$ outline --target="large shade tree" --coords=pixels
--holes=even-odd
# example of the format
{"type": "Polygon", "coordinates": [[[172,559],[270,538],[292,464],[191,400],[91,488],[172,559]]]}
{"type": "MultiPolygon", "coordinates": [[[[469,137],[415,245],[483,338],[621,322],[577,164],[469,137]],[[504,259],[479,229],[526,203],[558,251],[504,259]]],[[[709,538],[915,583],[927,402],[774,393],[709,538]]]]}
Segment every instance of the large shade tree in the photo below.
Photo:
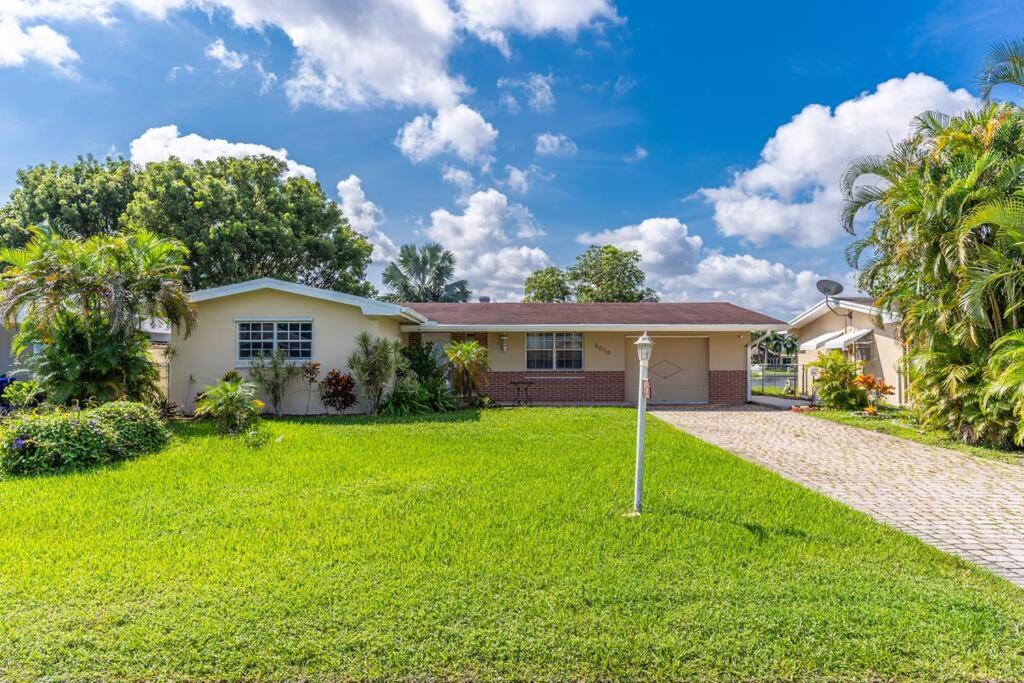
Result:
{"type": "Polygon", "coordinates": [[[636,250],[625,250],[613,245],[593,245],[579,255],[573,265],[564,270],[553,266],[534,271],[524,282],[525,301],[546,302],[637,302],[647,300],[658,301],[656,291],[645,286],[646,275],[640,266],[641,255],[636,250]]]}
{"type": "Polygon", "coordinates": [[[186,164],[176,158],[140,167],[120,158],[100,162],[88,155],[69,165],[55,164],[40,165],[21,170],[9,202],[0,209],[0,245],[21,247],[29,240],[31,226],[45,224],[59,234],[70,237],[87,237],[141,228],[178,240],[189,249],[185,279],[188,289],[199,289],[267,276],[363,295],[375,292],[364,276],[373,249],[366,239],[353,231],[336,203],[327,199],[320,184],[285,175],[285,163],[273,157],[223,158],[186,164]]]}
{"type": "Polygon", "coordinates": [[[386,296],[389,300],[415,302],[467,302],[471,295],[467,280],[454,280],[456,260],[452,252],[442,248],[438,243],[428,243],[419,248],[414,244],[405,244],[400,248],[398,258],[386,267],[382,275],[382,282],[388,290],[386,296]]]}

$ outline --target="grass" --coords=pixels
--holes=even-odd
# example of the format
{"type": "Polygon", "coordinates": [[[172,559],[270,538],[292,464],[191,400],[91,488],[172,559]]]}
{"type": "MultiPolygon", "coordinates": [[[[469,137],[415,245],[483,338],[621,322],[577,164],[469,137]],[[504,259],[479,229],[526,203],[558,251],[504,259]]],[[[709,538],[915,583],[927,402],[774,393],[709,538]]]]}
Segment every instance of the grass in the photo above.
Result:
{"type": "Polygon", "coordinates": [[[1024,463],[1024,455],[1018,451],[1012,451],[983,446],[965,444],[943,433],[925,429],[917,425],[915,417],[911,411],[901,408],[882,408],[881,413],[884,418],[874,418],[859,416],[848,410],[820,409],[803,414],[839,423],[896,436],[924,444],[952,449],[978,456],[1014,463],[1024,463]]]}
{"type": "Polygon", "coordinates": [[[806,397],[790,393],[786,393],[783,387],[775,387],[768,386],[764,387],[752,387],[751,391],[752,395],[765,395],[796,400],[805,399],[806,397]]]}
{"type": "Polygon", "coordinates": [[[252,680],[433,679],[646,679],[1019,680],[1024,677],[1024,593],[1004,581],[653,419],[649,425],[645,515],[624,518],[631,501],[635,413],[620,409],[517,409],[381,422],[358,419],[273,421],[270,428],[283,439],[257,451],[212,433],[207,425],[182,425],[171,449],[120,466],[72,475],[0,481],[0,679],[252,680]]]}

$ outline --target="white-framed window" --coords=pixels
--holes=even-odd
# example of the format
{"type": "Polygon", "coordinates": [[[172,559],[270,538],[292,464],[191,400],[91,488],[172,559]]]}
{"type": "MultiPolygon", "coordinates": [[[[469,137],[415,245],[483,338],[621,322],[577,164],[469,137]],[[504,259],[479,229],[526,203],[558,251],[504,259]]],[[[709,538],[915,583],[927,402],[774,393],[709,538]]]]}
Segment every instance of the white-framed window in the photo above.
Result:
{"type": "Polygon", "coordinates": [[[304,360],[312,358],[312,320],[253,320],[251,321],[236,321],[237,360],[244,363],[255,357],[272,354],[280,349],[289,360],[304,360]]]}
{"type": "Polygon", "coordinates": [[[555,333],[528,333],[526,337],[526,370],[583,370],[583,333],[555,333]]]}
{"type": "Polygon", "coordinates": [[[871,362],[873,349],[873,343],[869,335],[866,340],[859,341],[854,344],[854,358],[856,361],[871,362]]]}

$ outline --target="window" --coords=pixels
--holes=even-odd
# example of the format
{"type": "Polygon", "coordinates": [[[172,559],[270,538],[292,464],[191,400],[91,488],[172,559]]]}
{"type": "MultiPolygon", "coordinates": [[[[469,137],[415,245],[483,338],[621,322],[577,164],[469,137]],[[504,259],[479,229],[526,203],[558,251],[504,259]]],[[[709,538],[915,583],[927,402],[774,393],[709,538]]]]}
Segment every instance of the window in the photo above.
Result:
{"type": "Polygon", "coordinates": [[[854,344],[854,359],[858,361],[869,362],[872,360],[872,348],[873,344],[869,337],[867,341],[859,341],[854,344]]]}
{"type": "Polygon", "coordinates": [[[526,340],[526,366],[528,370],[543,370],[547,369],[568,370],[581,370],[583,366],[583,333],[528,333],[526,340]]]}
{"type": "Polygon", "coordinates": [[[280,350],[290,359],[308,359],[312,357],[312,322],[306,321],[248,321],[237,323],[237,358],[243,361],[262,355],[268,355],[280,350]]]}

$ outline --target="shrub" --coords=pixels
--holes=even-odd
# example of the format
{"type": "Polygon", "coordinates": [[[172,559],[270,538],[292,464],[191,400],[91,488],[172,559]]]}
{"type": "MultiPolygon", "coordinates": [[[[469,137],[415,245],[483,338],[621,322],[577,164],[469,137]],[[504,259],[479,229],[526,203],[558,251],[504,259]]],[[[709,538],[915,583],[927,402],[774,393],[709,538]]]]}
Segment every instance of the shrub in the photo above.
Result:
{"type": "Polygon", "coordinates": [[[163,420],[168,420],[177,417],[180,413],[180,408],[176,403],[165,398],[162,398],[153,405],[159,416],[163,420]]]}
{"type": "Polygon", "coordinates": [[[326,409],[341,412],[355,405],[358,401],[355,390],[355,383],[351,376],[336,369],[331,369],[320,383],[321,400],[326,409]]]}
{"type": "Polygon", "coordinates": [[[24,409],[36,407],[42,403],[45,399],[45,392],[42,386],[33,380],[13,381],[3,390],[2,399],[8,403],[13,409],[24,409]]]}
{"type": "Polygon", "coordinates": [[[448,386],[444,380],[435,380],[430,382],[421,383],[424,399],[428,408],[433,412],[445,412],[459,408],[458,399],[448,386]]]}
{"type": "Polygon", "coordinates": [[[255,386],[250,382],[238,381],[221,381],[216,385],[205,389],[198,400],[196,407],[196,415],[202,417],[210,417],[217,421],[221,429],[228,434],[237,434],[251,426],[257,421],[264,406],[263,402],[255,398],[255,386]]]}
{"type": "Polygon", "coordinates": [[[447,366],[440,358],[433,342],[427,342],[403,347],[400,352],[408,362],[408,371],[412,372],[422,384],[426,384],[443,380],[446,374],[447,366]]]}
{"type": "Polygon", "coordinates": [[[269,429],[267,428],[265,423],[257,421],[253,424],[251,428],[244,432],[244,441],[247,447],[254,449],[258,449],[268,444],[272,440],[273,436],[269,429]]]}
{"type": "Polygon", "coordinates": [[[374,338],[364,331],[356,337],[356,349],[349,357],[347,362],[367,399],[367,409],[370,414],[376,414],[379,410],[385,393],[396,377],[396,373],[407,370],[408,362],[401,352],[400,342],[383,338],[374,338]]]}
{"type": "Polygon", "coordinates": [[[867,392],[854,383],[862,368],[862,363],[850,360],[839,350],[832,350],[819,356],[817,360],[807,366],[820,371],[814,383],[815,390],[818,394],[820,402],[827,407],[839,409],[847,409],[860,408],[867,404],[867,392]]]}
{"type": "Polygon", "coordinates": [[[95,408],[78,411],[59,410],[43,413],[26,413],[13,416],[0,431],[0,471],[13,475],[35,474],[76,469],[123,460],[162,448],[167,442],[169,434],[153,409],[138,403],[115,402],[95,408]]]}
{"type": "Polygon", "coordinates": [[[379,413],[386,416],[397,417],[429,412],[430,408],[427,395],[420,383],[413,376],[406,376],[396,381],[387,397],[381,404],[379,413]]]}
{"type": "Polygon", "coordinates": [[[486,378],[486,373],[489,368],[488,355],[487,349],[474,341],[467,342],[454,342],[445,348],[445,353],[452,366],[452,376],[455,392],[468,404],[474,404],[482,396],[486,378]]]}
{"type": "Polygon", "coordinates": [[[250,364],[249,373],[251,380],[257,384],[267,395],[276,416],[280,417],[282,413],[282,406],[285,390],[288,384],[300,374],[302,370],[290,362],[284,351],[279,350],[273,353],[252,358],[250,364]]]}
{"type": "Polygon", "coordinates": [[[301,371],[303,378],[307,384],[307,404],[305,414],[308,415],[314,385],[318,384],[321,366],[319,362],[309,360],[301,365],[301,371]]]}
{"type": "Polygon", "coordinates": [[[882,379],[869,374],[862,374],[855,377],[853,381],[854,386],[866,392],[871,407],[877,407],[877,404],[886,396],[893,395],[895,391],[893,386],[888,384],[882,379]]]}

